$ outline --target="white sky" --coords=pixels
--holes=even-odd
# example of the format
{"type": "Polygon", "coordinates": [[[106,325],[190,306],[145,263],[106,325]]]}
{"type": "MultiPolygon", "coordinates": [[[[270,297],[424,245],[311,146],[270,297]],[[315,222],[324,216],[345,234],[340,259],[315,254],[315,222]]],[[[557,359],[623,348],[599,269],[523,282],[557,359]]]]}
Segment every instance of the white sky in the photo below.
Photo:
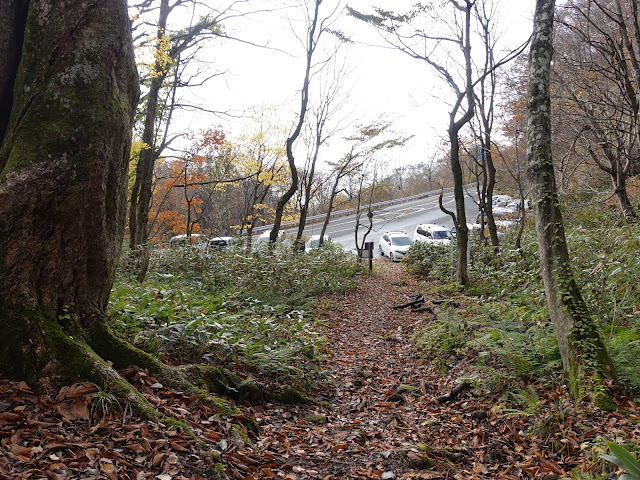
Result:
{"type": "MultiPolygon", "coordinates": [[[[414,137],[407,145],[393,152],[390,159],[394,166],[412,164],[427,160],[441,153],[442,137],[446,136],[449,109],[443,100],[449,92],[421,61],[410,58],[399,51],[363,45],[349,45],[348,50],[348,61],[351,72],[348,82],[351,86],[345,113],[352,112],[350,122],[370,122],[382,115],[393,122],[394,131],[414,137]]],[[[302,84],[304,63],[304,49],[292,34],[291,25],[298,27],[300,34],[304,36],[304,25],[298,21],[288,21],[285,17],[295,18],[296,10],[277,13],[262,13],[227,24],[228,30],[237,36],[257,44],[265,44],[287,52],[265,49],[230,41],[219,43],[207,50],[207,59],[226,74],[209,82],[192,94],[192,100],[214,110],[240,112],[262,105],[281,105],[284,123],[293,123],[299,104],[299,90],[302,84]]],[[[503,20],[498,28],[504,33],[505,47],[514,47],[524,42],[530,34],[535,0],[500,0],[500,16],[503,20]]],[[[220,123],[231,137],[241,133],[247,122],[191,112],[179,118],[179,123],[193,130],[220,123]]],[[[350,17],[340,19],[340,29],[357,40],[374,42],[377,36],[370,27],[350,17]]],[[[404,0],[350,0],[348,4],[362,11],[373,5],[396,9],[415,2],[404,0]]],[[[334,146],[325,151],[323,158],[329,160],[341,154],[339,142],[334,142],[334,146]]],[[[252,3],[273,6],[275,0],[259,0],[252,3]]],[[[324,5],[335,4],[337,0],[325,0],[324,5]]]]}

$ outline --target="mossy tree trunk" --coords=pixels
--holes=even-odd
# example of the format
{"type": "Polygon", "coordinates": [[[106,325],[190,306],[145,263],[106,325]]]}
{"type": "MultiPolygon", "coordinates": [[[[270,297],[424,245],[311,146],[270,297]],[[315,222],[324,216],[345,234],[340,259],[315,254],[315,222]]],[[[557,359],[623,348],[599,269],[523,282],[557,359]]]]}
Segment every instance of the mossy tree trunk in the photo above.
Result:
{"type": "MultiPolygon", "coordinates": [[[[7,376],[23,379],[43,390],[71,381],[90,380],[103,385],[119,377],[103,358],[112,357],[118,363],[129,352],[128,364],[136,356],[147,357],[113,336],[105,313],[123,238],[128,164],[133,118],[139,93],[126,0],[80,1],[33,0],[14,3],[13,15],[0,15],[0,32],[12,32],[10,43],[0,43],[0,57],[15,59],[2,65],[13,67],[7,75],[11,87],[0,90],[0,103],[11,106],[6,127],[0,138],[0,319],[4,330],[0,340],[0,370],[7,376]]],[[[130,389],[126,396],[136,397],[130,389]]]]}
{"type": "Polygon", "coordinates": [[[530,72],[528,94],[527,168],[533,199],[541,266],[547,302],[566,374],[569,380],[571,391],[575,398],[579,398],[587,391],[604,393],[602,386],[603,376],[614,377],[611,361],[597,328],[592,319],[571,271],[570,261],[556,187],[551,148],[551,119],[549,81],[553,51],[553,28],[555,0],[537,0],[530,54],[530,72]]]}
{"type": "Polygon", "coordinates": [[[30,0],[10,2],[12,11],[0,10],[0,33],[11,32],[11,41],[0,43],[0,104],[10,106],[4,131],[0,131],[0,324],[4,332],[0,339],[0,374],[25,381],[42,392],[54,392],[61,385],[88,380],[114,393],[142,417],[160,420],[160,414],[115,369],[133,365],[146,369],[164,384],[195,396],[227,416],[240,411],[202,390],[216,391],[206,378],[194,386],[183,370],[169,367],[117,337],[105,313],[123,240],[128,169],[133,121],[139,91],[126,0],[30,0]]]}

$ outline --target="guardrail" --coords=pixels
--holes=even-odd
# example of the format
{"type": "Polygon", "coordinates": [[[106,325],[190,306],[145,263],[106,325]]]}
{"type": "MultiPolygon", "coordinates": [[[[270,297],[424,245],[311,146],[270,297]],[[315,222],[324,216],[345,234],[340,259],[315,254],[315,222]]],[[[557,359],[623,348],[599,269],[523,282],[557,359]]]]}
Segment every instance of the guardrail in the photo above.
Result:
{"type": "MultiPolygon", "coordinates": [[[[440,193],[441,191],[448,192],[453,190],[453,187],[448,187],[443,190],[439,189],[407,197],[384,201],[371,204],[370,207],[373,208],[384,206],[388,206],[428,197],[440,193]]],[[[351,208],[331,212],[330,217],[338,216],[346,214],[354,213],[357,209],[351,208]]],[[[273,228],[273,224],[265,225],[253,228],[253,232],[259,232],[273,228]]],[[[307,216],[307,222],[325,218],[326,214],[307,216]]],[[[282,227],[297,225],[297,221],[282,222],[282,227]]]]}

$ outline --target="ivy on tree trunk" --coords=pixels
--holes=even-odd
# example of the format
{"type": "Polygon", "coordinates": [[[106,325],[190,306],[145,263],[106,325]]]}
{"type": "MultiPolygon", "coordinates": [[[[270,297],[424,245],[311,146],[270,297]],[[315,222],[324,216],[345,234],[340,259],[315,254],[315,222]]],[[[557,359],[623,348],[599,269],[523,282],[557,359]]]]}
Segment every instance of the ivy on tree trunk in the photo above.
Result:
{"type": "Polygon", "coordinates": [[[587,391],[596,392],[596,399],[607,400],[608,396],[603,388],[603,376],[615,378],[610,358],[597,328],[591,317],[572,273],[555,179],[551,150],[551,116],[549,82],[553,49],[553,28],[555,0],[537,0],[530,53],[530,71],[528,93],[527,167],[533,202],[542,273],[547,301],[561,356],[565,373],[568,377],[573,396],[578,399],[587,391]]]}

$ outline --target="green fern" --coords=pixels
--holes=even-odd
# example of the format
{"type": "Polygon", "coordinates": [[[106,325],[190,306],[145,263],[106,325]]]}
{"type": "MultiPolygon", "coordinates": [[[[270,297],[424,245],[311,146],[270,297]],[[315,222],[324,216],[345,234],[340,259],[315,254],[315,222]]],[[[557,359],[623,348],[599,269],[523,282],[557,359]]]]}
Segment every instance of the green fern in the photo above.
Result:
{"type": "Polygon", "coordinates": [[[509,393],[515,404],[522,408],[506,409],[505,413],[512,415],[534,416],[540,411],[541,405],[539,397],[535,389],[531,384],[525,389],[517,389],[509,393]]]}

